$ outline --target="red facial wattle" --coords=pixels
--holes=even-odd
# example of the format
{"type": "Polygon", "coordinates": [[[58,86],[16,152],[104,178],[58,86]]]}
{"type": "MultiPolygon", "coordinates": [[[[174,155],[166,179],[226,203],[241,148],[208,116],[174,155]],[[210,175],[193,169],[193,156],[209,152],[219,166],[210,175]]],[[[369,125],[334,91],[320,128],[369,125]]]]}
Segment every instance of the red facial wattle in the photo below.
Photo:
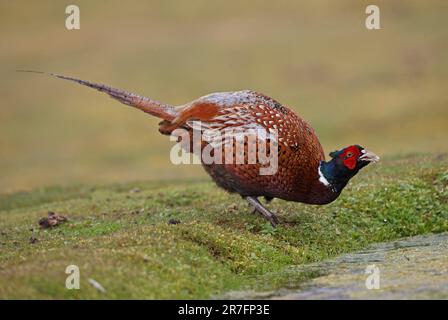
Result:
{"type": "Polygon", "coordinates": [[[355,146],[351,146],[347,148],[346,148],[342,154],[340,156],[343,161],[343,163],[348,169],[353,170],[356,166],[358,157],[361,155],[360,149],[355,146]]]}

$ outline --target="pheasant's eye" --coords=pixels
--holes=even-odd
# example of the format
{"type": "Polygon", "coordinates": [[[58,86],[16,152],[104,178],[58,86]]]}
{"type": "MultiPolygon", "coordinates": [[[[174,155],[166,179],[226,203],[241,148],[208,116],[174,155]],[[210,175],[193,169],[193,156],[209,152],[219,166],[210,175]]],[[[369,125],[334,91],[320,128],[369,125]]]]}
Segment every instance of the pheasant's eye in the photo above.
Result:
{"type": "Polygon", "coordinates": [[[348,152],[346,155],[346,158],[349,158],[353,156],[353,153],[352,152],[348,152]]]}

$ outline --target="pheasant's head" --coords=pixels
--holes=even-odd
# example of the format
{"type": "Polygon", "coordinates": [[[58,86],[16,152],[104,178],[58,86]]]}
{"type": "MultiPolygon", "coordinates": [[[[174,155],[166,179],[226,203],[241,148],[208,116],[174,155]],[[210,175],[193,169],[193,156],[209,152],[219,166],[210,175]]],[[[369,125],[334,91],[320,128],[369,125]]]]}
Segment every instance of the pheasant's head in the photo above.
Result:
{"type": "Polygon", "coordinates": [[[350,179],[358,173],[360,169],[373,162],[378,162],[380,158],[373,153],[358,145],[353,145],[330,153],[331,160],[327,162],[322,162],[322,163],[319,169],[320,178],[321,182],[329,184],[335,191],[339,192],[343,189],[350,179]]]}

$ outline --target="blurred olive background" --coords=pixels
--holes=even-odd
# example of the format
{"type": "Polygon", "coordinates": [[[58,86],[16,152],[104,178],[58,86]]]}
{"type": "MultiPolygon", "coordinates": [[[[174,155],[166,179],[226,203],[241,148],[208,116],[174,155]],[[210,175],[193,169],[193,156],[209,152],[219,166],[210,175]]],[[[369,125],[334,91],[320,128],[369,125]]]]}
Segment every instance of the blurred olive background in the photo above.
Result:
{"type": "Polygon", "coordinates": [[[57,184],[102,183],[133,180],[205,178],[200,166],[173,166],[169,160],[170,141],[157,132],[157,120],[112,100],[103,94],[78,85],[36,74],[16,73],[15,69],[33,69],[60,73],[111,85],[173,104],[181,104],[211,92],[247,89],[260,91],[293,108],[315,128],[327,152],[346,145],[358,143],[385,157],[408,153],[440,153],[448,151],[448,11],[447,1],[282,1],[92,1],[0,1],[0,63],[2,71],[0,81],[0,193],[57,184]],[[381,30],[369,31],[364,27],[367,4],[377,4],[381,10],[381,30]],[[65,7],[77,3],[81,12],[81,30],[68,31],[65,27],[65,7]]]}

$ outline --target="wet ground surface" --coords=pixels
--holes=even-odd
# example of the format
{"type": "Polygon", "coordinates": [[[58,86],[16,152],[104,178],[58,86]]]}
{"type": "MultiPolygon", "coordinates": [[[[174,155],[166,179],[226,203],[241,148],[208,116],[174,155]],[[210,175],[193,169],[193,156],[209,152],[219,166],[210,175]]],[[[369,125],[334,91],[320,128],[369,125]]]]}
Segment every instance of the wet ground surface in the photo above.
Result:
{"type": "Polygon", "coordinates": [[[392,242],[376,244],[363,251],[343,255],[323,263],[291,268],[285,272],[313,272],[318,276],[302,284],[296,289],[285,289],[274,292],[251,293],[247,292],[231,293],[232,298],[240,298],[301,299],[448,299],[448,233],[435,235],[419,236],[392,242]]]}

